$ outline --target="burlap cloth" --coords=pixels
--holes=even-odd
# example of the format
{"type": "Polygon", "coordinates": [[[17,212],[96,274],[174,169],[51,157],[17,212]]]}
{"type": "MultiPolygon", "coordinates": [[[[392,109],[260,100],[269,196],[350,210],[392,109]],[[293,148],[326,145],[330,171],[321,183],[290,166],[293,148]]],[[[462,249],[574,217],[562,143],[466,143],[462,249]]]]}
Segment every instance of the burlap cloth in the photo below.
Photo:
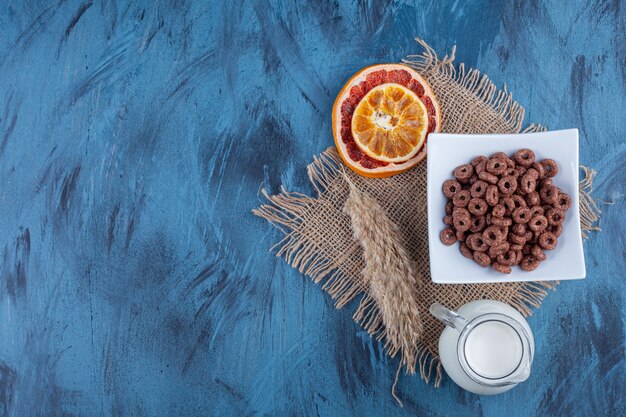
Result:
{"type": "MultiPolygon", "coordinates": [[[[284,233],[284,238],[273,247],[292,267],[309,276],[317,283],[323,282],[323,288],[335,301],[337,309],[359,296],[359,305],[353,319],[374,337],[384,340],[384,326],[377,306],[368,292],[368,287],[361,275],[364,265],[362,246],[354,239],[350,219],[342,210],[349,193],[348,179],[362,192],[374,197],[399,228],[406,247],[417,267],[419,278],[419,308],[424,330],[418,344],[417,365],[421,378],[428,382],[434,377],[435,386],[439,386],[443,374],[438,354],[438,339],[444,326],[427,312],[429,307],[434,301],[456,309],[469,301],[480,299],[493,299],[512,305],[525,316],[531,315],[531,307],[539,307],[548,290],[555,288],[558,282],[506,282],[495,284],[440,285],[432,283],[430,276],[428,250],[426,183],[426,162],[405,173],[387,179],[370,179],[362,177],[345,168],[340,159],[335,148],[331,147],[315,158],[308,170],[310,180],[318,194],[317,198],[284,190],[278,195],[270,196],[263,192],[269,202],[254,210],[254,214],[268,220],[284,233]]],[[[439,60],[433,49],[417,38],[425,50],[422,54],[409,56],[403,62],[416,69],[432,86],[440,104],[443,117],[442,131],[452,133],[518,133],[522,131],[524,108],[514,101],[506,89],[499,91],[486,75],[481,75],[477,69],[466,70],[464,64],[454,66],[454,48],[450,55],[439,60]]],[[[581,222],[583,233],[598,229],[593,225],[598,219],[599,211],[590,196],[593,172],[583,167],[585,175],[580,184],[581,222]]],[[[529,125],[523,132],[546,130],[538,125],[529,125]]]]}

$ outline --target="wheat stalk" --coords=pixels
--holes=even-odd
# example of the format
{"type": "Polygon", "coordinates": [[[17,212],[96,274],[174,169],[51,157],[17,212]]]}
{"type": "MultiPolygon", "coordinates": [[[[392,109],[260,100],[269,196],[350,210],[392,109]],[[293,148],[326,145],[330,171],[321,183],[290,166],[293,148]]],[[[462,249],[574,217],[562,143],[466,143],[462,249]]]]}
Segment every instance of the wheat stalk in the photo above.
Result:
{"type": "Polygon", "coordinates": [[[370,287],[370,294],[375,300],[380,311],[385,328],[385,334],[391,356],[395,356],[399,350],[402,354],[401,366],[405,365],[410,373],[415,373],[418,339],[424,331],[417,303],[417,286],[416,273],[409,256],[405,249],[397,227],[388,217],[380,205],[368,194],[360,192],[348,178],[350,192],[343,210],[351,219],[354,237],[362,245],[365,264],[362,275],[370,287]]]}

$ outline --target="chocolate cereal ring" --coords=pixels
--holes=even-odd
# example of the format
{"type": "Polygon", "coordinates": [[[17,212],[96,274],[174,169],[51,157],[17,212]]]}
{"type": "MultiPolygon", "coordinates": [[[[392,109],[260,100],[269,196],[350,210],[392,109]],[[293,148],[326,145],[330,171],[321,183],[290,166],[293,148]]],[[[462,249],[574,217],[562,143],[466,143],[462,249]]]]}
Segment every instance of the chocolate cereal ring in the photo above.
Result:
{"type": "Polygon", "coordinates": [[[461,184],[458,181],[454,180],[446,180],[443,184],[442,189],[443,193],[447,198],[451,198],[458,192],[462,190],[461,184]]]}
{"type": "Polygon", "coordinates": [[[538,179],[544,179],[545,177],[545,171],[544,166],[537,162],[535,162],[532,164],[532,168],[536,170],[538,173],[538,179]]]}
{"type": "Polygon", "coordinates": [[[519,265],[521,261],[523,258],[523,254],[521,250],[517,250],[519,251],[514,251],[514,252],[516,255],[516,259],[513,265],[515,266],[519,265]]]}
{"type": "Polygon", "coordinates": [[[532,207],[537,205],[540,204],[541,200],[540,194],[536,191],[527,194],[525,198],[525,200],[528,206],[532,207]]]}
{"type": "Polygon", "coordinates": [[[479,179],[480,179],[487,182],[491,184],[497,184],[498,180],[498,177],[486,171],[483,171],[478,174],[479,179]]]}
{"type": "Polygon", "coordinates": [[[491,264],[491,260],[489,256],[484,252],[480,251],[474,251],[473,256],[473,258],[480,266],[485,267],[489,266],[491,264]]]}
{"type": "Polygon", "coordinates": [[[558,197],[555,203],[554,204],[555,207],[560,209],[564,211],[567,211],[571,206],[572,202],[570,197],[567,193],[561,192],[559,192],[558,197]]]}
{"type": "Polygon", "coordinates": [[[466,164],[459,166],[454,170],[453,175],[460,182],[467,181],[471,177],[474,172],[474,167],[470,164],[466,164]]]}
{"type": "Polygon", "coordinates": [[[498,182],[498,188],[502,195],[512,195],[516,191],[517,187],[517,181],[516,177],[512,176],[506,176],[501,178],[498,182]]]}
{"type": "Polygon", "coordinates": [[[507,169],[506,160],[499,158],[493,158],[493,157],[487,161],[486,168],[487,172],[488,172],[494,175],[501,175],[507,169]]]}
{"type": "Polygon", "coordinates": [[[461,231],[456,231],[456,235],[455,233],[456,239],[460,242],[464,242],[467,236],[465,232],[461,231]]]}
{"type": "Polygon", "coordinates": [[[524,245],[522,244],[510,244],[510,250],[515,251],[521,251],[524,245]]]}
{"type": "Polygon", "coordinates": [[[466,217],[469,219],[471,216],[469,212],[466,208],[458,207],[454,207],[452,214],[453,218],[456,217],[461,216],[466,217]]]}
{"type": "Polygon", "coordinates": [[[540,181],[540,186],[543,187],[555,185],[553,183],[553,180],[549,178],[545,178],[540,181]]]}
{"type": "Polygon", "coordinates": [[[524,234],[526,230],[526,224],[514,223],[511,228],[511,232],[518,235],[522,235],[524,234]]]}
{"type": "Polygon", "coordinates": [[[451,215],[445,215],[443,218],[443,223],[446,225],[452,225],[453,223],[453,219],[451,215]]]}
{"type": "Polygon", "coordinates": [[[531,249],[531,253],[534,257],[540,261],[544,261],[547,257],[545,253],[542,248],[538,245],[533,245],[531,249]]]}
{"type": "Polygon", "coordinates": [[[557,238],[560,237],[563,231],[563,226],[562,224],[558,224],[556,225],[548,226],[546,229],[546,231],[553,233],[557,238]]]}
{"type": "Polygon", "coordinates": [[[565,215],[564,211],[556,208],[553,208],[548,211],[545,215],[545,216],[548,220],[548,224],[551,225],[557,225],[562,223],[565,219],[565,215]]]}
{"type": "Polygon", "coordinates": [[[486,192],[488,185],[485,181],[479,180],[478,181],[474,183],[471,187],[470,192],[472,197],[475,198],[480,198],[484,196],[486,192]]]}
{"type": "Polygon", "coordinates": [[[496,257],[498,255],[506,252],[510,250],[510,246],[509,242],[504,241],[504,242],[491,246],[488,250],[488,255],[492,258],[496,257]]]}
{"type": "Polygon", "coordinates": [[[503,265],[510,266],[516,261],[517,256],[515,252],[510,250],[502,254],[498,255],[496,259],[498,263],[503,265]]]}
{"type": "Polygon", "coordinates": [[[512,270],[510,265],[504,265],[499,262],[493,262],[492,265],[491,265],[494,270],[500,273],[506,274],[510,274],[512,270]]]}
{"type": "Polygon", "coordinates": [[[517,165],[515,161],[509,157],[505,158],[505,159],[508,169],[515,168],[517,165]]]}
{"type": "Polygon", "coordinates": [[[486,201],[484,199],[478,198],[472,198],[469,202],[468,206],[467,206],[470,213],[476,216],[480,216],[484,215],[487,211],[488,206],[486,201]]]}
{"type": "Polygon", "coordinates": [[[486,226],[486,221],[485,216],[475,216],[471,218],[471,224],[469,230],[469,231],[473,233],[482,232],[486,226]]]}
{"type": "Polygon", "coordinates": [[[539,175],[538,171],[533,168],[528,168],[525,174],[526,175],[527,175],[534,178],[536,180],[538,180],[539,176],[539,175]]]}
{"type": "Polygon", "coordinates": [[[493,207],[492,212],[491,211],[492,216],[501,218],[505,216],[506,209],[504,205],[502,203],[498,203],[493,207]]]}
{"type": "Polygon", "coordinates": [[[511,176],[518,177],[519,175],[518,171],[514,168],[508,168],[504,171],[503,176],[511,176]]]}
{"type": "Polygon", "coordinates": [[[483,238],[481,233],[476,233],[468,235],[465,241],[469,248],[475,251],[485,252],[489,247],[483,238]]]}
{"type": "Polygon", "coordinates": [[[527,168],[531,166],[535,161],[535,154],[532,150],[524,148],[525,149],[520,149],[514,154],[514,158],[517,163],[523,167],[527,168]]]}
{"type": "Polygon", "coordinates": [[[493,206],[495,206],[499,201],[499,194],[498,189],[495,185],[491,185],[487,187],[487,188],[485,196],[485,199],[488,205],[493,206]]]}
{"type": "Polygon", "coordinates": [[[479,181],[479,179],[476,173],[475,173],[469,178],[468,183],[470,185],[472,185],[478,181],[479,181]]]}
{"type": "Polygon", "coordinates": [[[495,159],[493,158],[505,160],[509,157],[508,156],[506,153],[502,152],[496,152],[489,156],[489,159],[495,159]]]}
{"type": "Polygon", "coordinates": [[[527,243],[534,243],[535,238],[542,232],[528,230],[524,233],[524,237],[527,243]]]}
{"type": "Polygon", "coordinates": [[[525,244],[522,249],[522,254],[524,255],[528,255],[532,253],[532,249],[533,245],[529,244],[525,244]]]}
{"type": "Polygon", "coordinates": [[[509,227],[504,227],[498,226],[500,229],[503,235],[503,241],[506,241],[508,237],[510,225],[509,227]]]}
{"type": "Polygon", "coordinates": [[[482,236],[484,241],[487,245],[492,246],[500,243],[504,241],[504,237],[502,232],[499,227],[493,225],[488,227],[482,232],[482,236]]]}
{"type": "Polygon", "coordinates": [[[506,217],[502,218],[492,217],[491,221],[492,225],[498,226],[501,227],[507,227],[511,226],[512,222],[512,220],[511,219],[506,217]]]}
{"type": "Polygon", "coordinates": [[[522,245],[527,242],[526,241],[525,237],[521,235],[516,235],[518,234],[511,233],[508,237],[509,242],[513,244],[520,244],[522,245]]]}
{"type": "Polygon", "coordinates": [[[517,207],[515,201],[512,197],[504,197],[501,201],[505,208],[505,216],[510,216],[512,213],[517,207]]]}
{"type": "Polygon", "coordinates": [[[531,255],[525,255],[519,265],[520,268],[525,271],[532,271],[536,269],[539,265],[540,261],[535,258],[531,255]]]}
{"type": "Polygon", "coordinates": [[[520,165],[514,168],[517,170],[518,174],[519,177],[523,176],[526,172],[527,169],[524,167],[520,165]]]}
{"type": "Polygon", "coordinates": [[[453,245],[456,241],[456,236],[454,230],[451,228],[447,228],[440,232],[440,238],[443,244],[447,246],[449,246],[453,245]]]}
{"type": "Polygon", "coordinates": [[[529,209],[525,207],[519,207],[514,210],[512,214],[512,220],[517,223],[524,224],[530,221],[531,217],[530,213],[530,209],[529,209]]]}
{"type": "Polygon", "coordinates": [[[558,172],[558,164],[552,159],[545,159],[541,161],[540,162],[540,163],[543,167],[545,172],[545,176],[549,178],[553,178],[558,172]]]}
{"type": "Polygon", "coordinates": [[[489,159],[485,156],[481,155],[479,156],[478,156],[473,159],[472,160],[470,164],[474,167],[475,167],[485,160],[485,162],[489,159]]]}
{"type": "Polygon", "coordinates": [[[537,205],[530,208],[531,212],[531,219],[536,215],[544,215],[544,211],[543,207],[537,205]]]}
{"type": "Polygon", "coordinates": [[[475,173],[479,176],[481,172],[485,172],[486,165],[487,161],[487,159],[486,159],[482,161],[475,166],[475,173]]]}
{"type": "Polygon", "coordinates": [[[469,216],[453,216],[453,227],[457,230],[455,231],[464,232],[466,231],[470,228],[471,224],[471,220],[469,216]]]}
{"type": "Polygon", "coordinates": [[[445,212],[446,214],[451,215],[453,210],[454,206],[452,202],[453,201],[448,201],[445,206],[445,212]]]}
{"type": "Polygon", "coordinates": [[[518,195],[514,195],[510,197],[513,200],[514,208],[513,210],[517,208],[523,207],[527,207],[527,204],[525,200],[522,196],[518,195]]]}
{"type": "Polygon", "coordinates": [[[473,259],[473,251],[469,248],[465,242],[461,242],[459,247],[460,251],[464,257],[471,259],[473,259]]]}
{"type": "Polygon", "coordinates": [[[549,232],[543,232],[539,237],[537,240],[539,245],[542,249],[551,250],[555,249],[557,245],[558,241],[557,237],[553,234],[549,232]]]}
{"type": "Polygon", "coordinates": [[[534,175],[526,173],[522,177],[520,185],[521,191],[527,194],[532,192],[535,191],[536,187],[537,181],[534,175]]]}
{"type": "Polygon", "coordinates": [[[552,185],[550,186],[542,186],[540,193],[541,202],[542,202],[546,204],[553,204],[558,201],[557,200],[559,196],[558,188],[552,185]]]}
{"type": "Polygon", "coordinates": [[[455,207],[467,207],[468,204],[471,198],[470,193],[468,190],[461,190],[456,193],[453,197],[453,203],[455,207]]]}

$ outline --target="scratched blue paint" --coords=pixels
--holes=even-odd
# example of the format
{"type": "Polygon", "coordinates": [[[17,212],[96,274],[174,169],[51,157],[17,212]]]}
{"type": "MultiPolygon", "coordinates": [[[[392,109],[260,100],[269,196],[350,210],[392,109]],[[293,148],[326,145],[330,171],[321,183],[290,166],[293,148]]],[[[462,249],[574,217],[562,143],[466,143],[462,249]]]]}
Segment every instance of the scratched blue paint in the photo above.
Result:
{"type": "Polygon", "coordinates": [[[626,225],[623,214],[626,207],[626,117],[626,9],[622,1],[555,2],[423,1],[250,2],[239,0],[219,2],[140,2],[65,0],[57,2],[5,2],[0,8],[0,417],[47,416],[319,415],[412,416],[612,416],[625,415],[626,356],[626,225]],[[400,410],[389,394],[397,364],[350,319],[354,305],[337,312],[321,290],[267,251],[280,234],[249,212],[261,202],[257,191],[263,185],[276,192],[280,186],[311,193],[304,168],[313,156],[331,144],[330,111],[336,93],[349,76],[364,65],[397,60],[420,51],[412,37],[422,36],[442,54],[458,43],[457,60],[482,69],[500,85],[505,83],[527,110],[528,119],[555,128],[580,127],[582,162],[599,170],[594,194],[603,200],[602,231],[586,243],[588,280],[561,284],[529,321],[536,334],[537,354],[532,379],[505,395],[481,398],[461,391],[446,377],[440,390],[402,375],[398,390],[406,405],[400,410]]]}

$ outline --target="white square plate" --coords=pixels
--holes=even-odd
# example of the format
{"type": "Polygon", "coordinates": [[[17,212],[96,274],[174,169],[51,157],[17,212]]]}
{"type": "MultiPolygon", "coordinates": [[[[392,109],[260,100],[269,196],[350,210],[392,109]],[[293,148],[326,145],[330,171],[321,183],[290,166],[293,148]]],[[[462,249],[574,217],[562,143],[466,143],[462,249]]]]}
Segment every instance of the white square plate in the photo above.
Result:
{"type": "Polygon", "coordinates": [[[580,279],[586,276],[579,215],[579,153],[577,128],[543,133],[471,135],[455,134],[430,134],[428,140],[428,156],[427,160],[429,252],[432,282],[444,284],[558,280],[580,279]],[[563,234],[559,237],[557,249],[550,251],[546,251],[547,257],[535,271],[527,272],[513,266],[511,274],[505,275],[497,272],[490,268],[484,268],[460,254],[458,242],[451,246],[445,246],[440,239],[440,232],[446,227],[442,219],[445,214],[446,197],[442,194],[442,185],[445,180],[453,178],[452,172],[457,166],[468,163],[478,155],[488,156],[493,153],[501,151],[510,155],[520,148],[528,148],[534,151],[538,160],[550,158],[558,162],[559,172],[554,178],[554,184],[570,195],[572,200],[572,207],[568,210],[563,226],[563,234]]]}

